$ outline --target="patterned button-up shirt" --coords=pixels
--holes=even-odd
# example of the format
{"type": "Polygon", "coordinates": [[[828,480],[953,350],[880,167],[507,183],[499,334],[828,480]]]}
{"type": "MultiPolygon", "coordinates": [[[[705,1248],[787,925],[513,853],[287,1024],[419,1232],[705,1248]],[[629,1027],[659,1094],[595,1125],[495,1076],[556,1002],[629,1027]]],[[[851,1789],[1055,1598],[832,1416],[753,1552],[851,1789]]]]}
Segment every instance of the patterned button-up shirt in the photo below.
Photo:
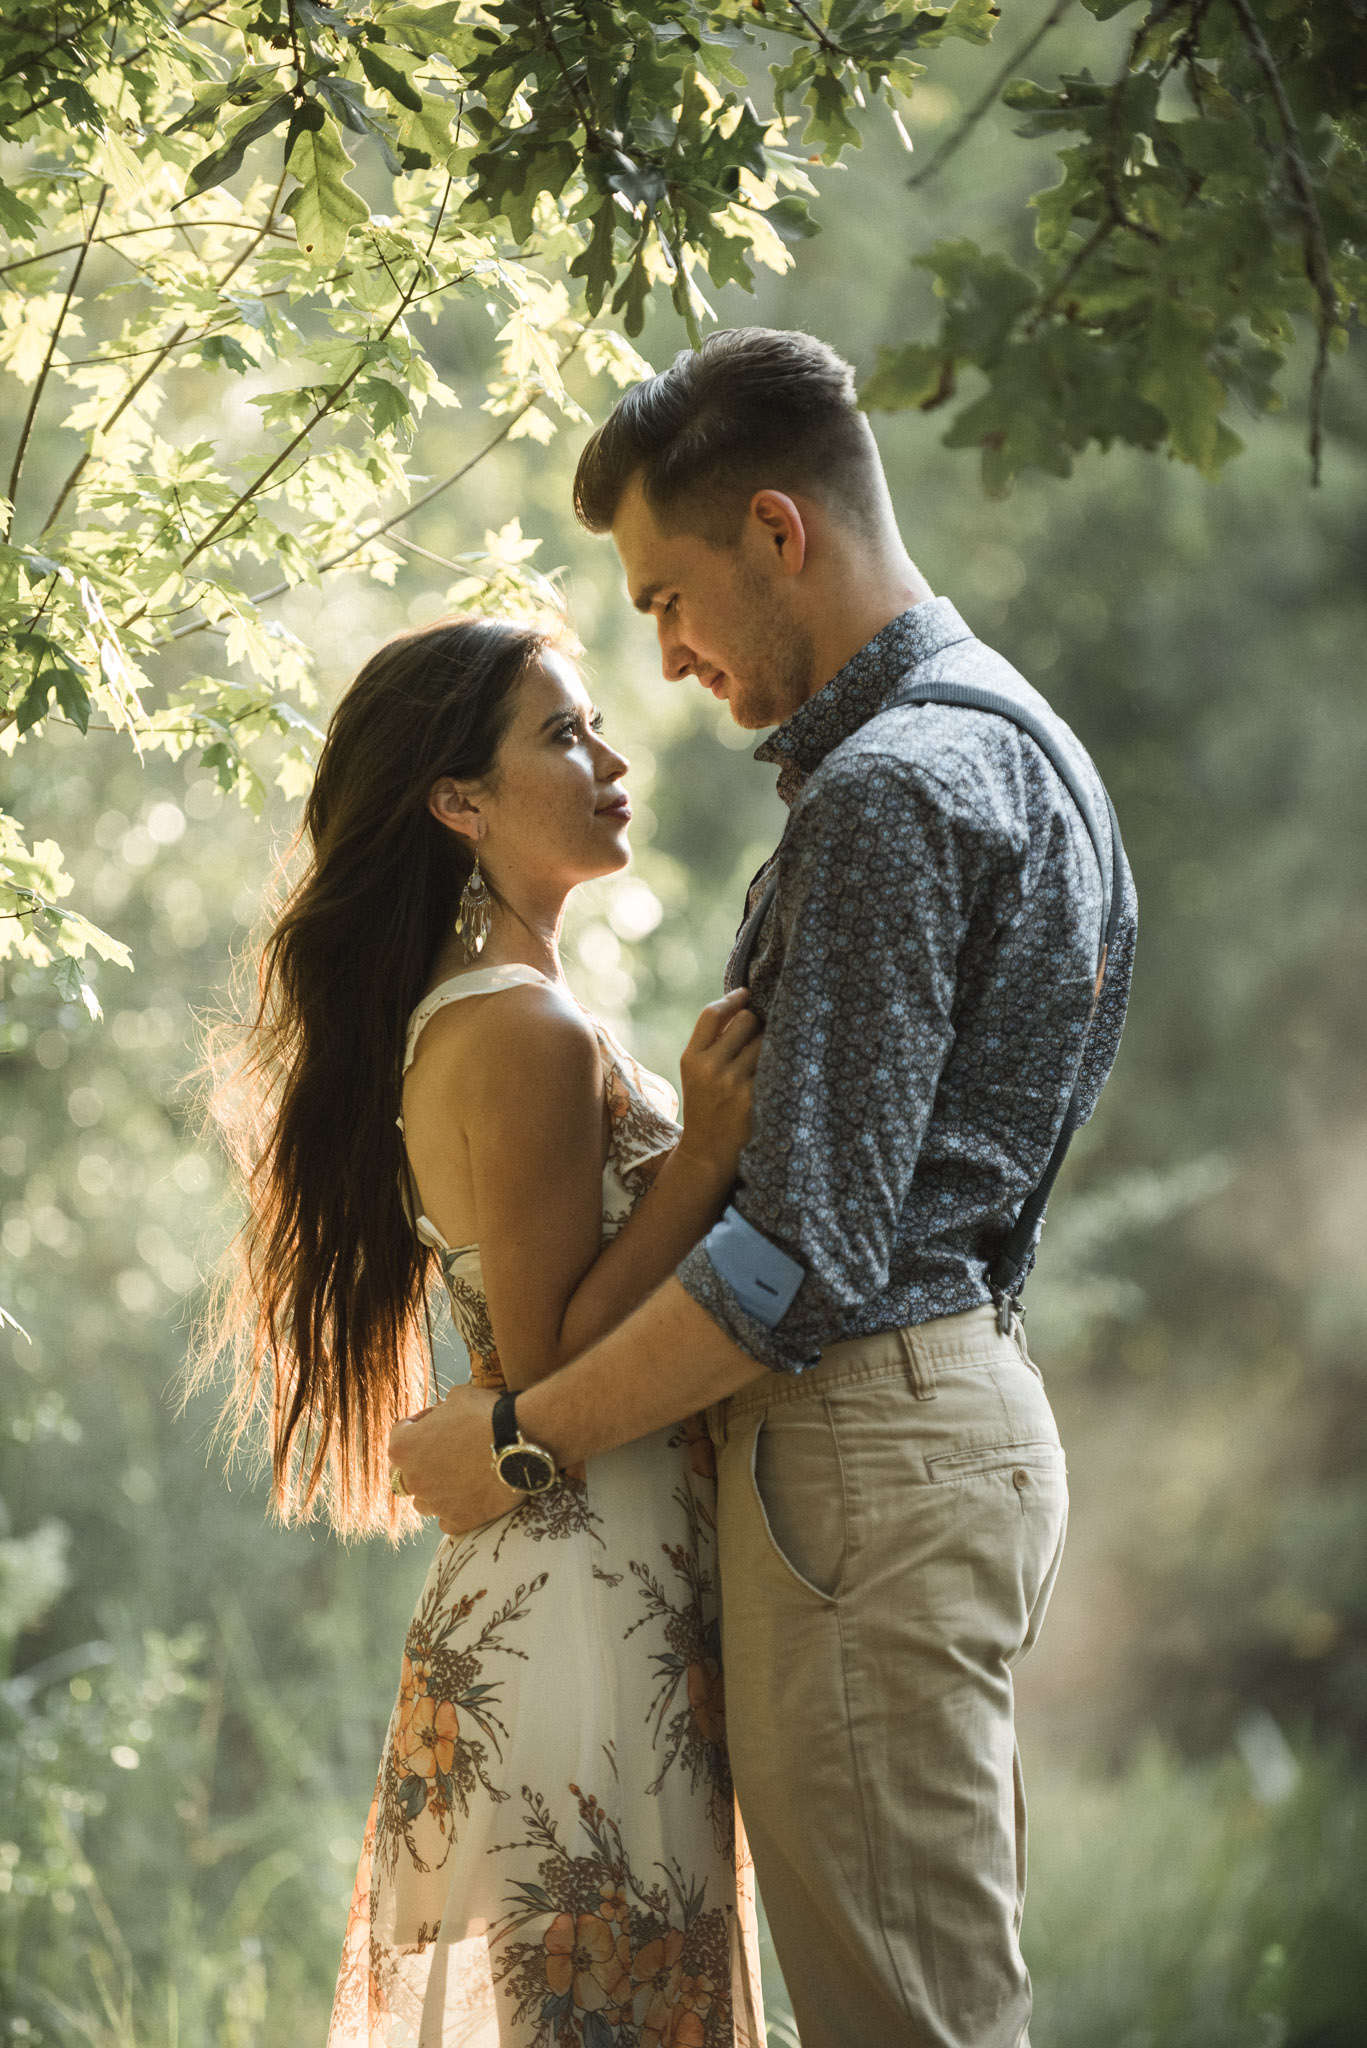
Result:
{"type": "MultiPolygon", "coordinates": [[[[975,638],[947,599],[920,602],[891,622],[760,747],[755,758],[780,764],[778,791],[790,807],[775,896],[751,958],[748,980],[765,1032],[756,1085],[754,1135],[742,1158],[733,1204],[743,1222],[802,1270],[791,1303],[776,1321],[751,1314],[702,1243],[679,1267],[681,1284],[749,1355],[771,1367],[799,1372],[835,1341],[950,1315],[990,1300],[985,1271],[1045,1168],[1081,1066],[1081,1110],[1090,1116],[1121,1040],[1135,939],[1135,891],[1125,869],[1121,915],[1093,1015],[1103,895],[1096,853],[1075,805],[1038,744],[1003,717],[940,704],[881,709],[905,680],[975,683],[1026,704],[1050,722],[1106,816],[1097,773],[1075,737],[1009,663],[975,638]]],[[[758,902],[768,868],[752,884],[748,908],[758,902]]]]}

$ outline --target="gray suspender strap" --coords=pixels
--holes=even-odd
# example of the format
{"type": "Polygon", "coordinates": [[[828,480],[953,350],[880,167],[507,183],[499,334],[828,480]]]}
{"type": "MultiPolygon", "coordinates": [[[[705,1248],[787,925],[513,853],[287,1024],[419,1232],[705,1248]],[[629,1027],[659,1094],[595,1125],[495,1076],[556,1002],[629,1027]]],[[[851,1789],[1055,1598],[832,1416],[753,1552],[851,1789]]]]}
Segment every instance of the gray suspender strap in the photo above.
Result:
{"type": "MultiPolygon", "coordinates": [[[[1029,708],[1004,695],[970,684],[911,683],[901,686],[884,708],[930,702],[958,706],[1006,718],[1036,742],[1066,787],[1086,827],[1099,866],[1102,888],[1102,916],[1092,1016],[1101,992],[1107,961],[1119,920],[1123,897],[1123,852],[1118,822],[1108,793],[1104,792],[1107,809],[1105,836],[1089,792],[1047,723],[1029,708]]],[[[1041,1234],[1046,1206],[1075,1131],[1082,1123],[1081,1068],[1091,1024],[1090,1016],[1077,1074],[1057,1140],[1039,1181],[1027,1198],[1005,1243],[988,1266],[987,1281],[998,1303],[1000,1326],[1009,1331],[1011,1308],[1016,1307],[1041,1234]]]]}
{"type": "MultiPolygon", "coordinates": [[[[905,682],[882,708],[933,702],[975,710],[1006,718],[1035,741],[1065,785],[1082,819],[1097,858],[1102,884],[1102,914],[1093,1015],[1121,911],[1123,896],[1123,851],[1118,823],[1109,795],[1103,791],[1108,811],[1104,835],[1089,791],[1047,724],[1029,708],[1004,695],[969,684],[905,682]]],[[[1006,1330],[1039,1240],[1047,1204],[1073,1135],[1082,1122],[1080,1055],[1079,1067],[1058,1137],[1042,1175],[1025,1202],[1003,1247],[989,1264],[986,1278],[999,1307],[999,1319],[1006,1330]]],[[[742,926],[733,955],[732,986],[744,985],[758,936],[778,888],[780,846],[773,859],[761,896],[742,926]]]]}

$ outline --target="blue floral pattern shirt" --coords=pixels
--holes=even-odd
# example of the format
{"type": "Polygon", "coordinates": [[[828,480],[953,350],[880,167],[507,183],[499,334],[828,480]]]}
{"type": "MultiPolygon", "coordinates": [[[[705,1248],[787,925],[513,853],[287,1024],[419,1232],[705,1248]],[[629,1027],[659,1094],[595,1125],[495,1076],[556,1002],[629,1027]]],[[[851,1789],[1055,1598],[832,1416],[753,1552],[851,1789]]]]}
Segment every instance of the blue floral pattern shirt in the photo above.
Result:
{"type": "MultiPolygon", "coordinates": [[[[973,635],[948,599],[923,600],[891,622],[759,747],[755,758],[779,764],[778,794],[790,805],[775,896],[752,953],[748,981],[765,1032],[756,1085],[754,1136],[742,1157],[731,1218],[680,1265],[680,1282],[745,1352],[771,1368],[799,1372],[833,1342],[957,1313],[991,1299],[984,1272],[1045,1168],[1081,1066],[1082,1109],[1089,1117],[1116,1055],[1125,1014],[1136,930],[1134,886],[1125,868],[1121,916],[1093,1012],[1103,893],[1096,855],[1075,804],[1038,744],[1001,716],[939,704],[882,709],[903,682],[941,680],[992,688],[1044,715],[1106,812],[1097,773],[1077,739],[1018,672],[973,635]],[[763,1254],[794,1277],[778,1319],[754,1313],[718,1263],[724,1239],[748,1228],[763,1254]]],[[[752,883],[747,910],[759,901],[771,862],[752,883]]]]}

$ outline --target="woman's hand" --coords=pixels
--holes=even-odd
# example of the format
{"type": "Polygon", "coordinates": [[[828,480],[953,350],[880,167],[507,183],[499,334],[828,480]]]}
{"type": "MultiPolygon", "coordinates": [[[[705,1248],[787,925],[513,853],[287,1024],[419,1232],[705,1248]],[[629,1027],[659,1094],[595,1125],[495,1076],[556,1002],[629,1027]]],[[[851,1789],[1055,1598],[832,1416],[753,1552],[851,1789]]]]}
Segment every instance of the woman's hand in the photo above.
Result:
{"type": "Polygon", "coordinates": [[[741,1154],[750,1137],[753,1087],[762,1040],[762,1026],[749,1005],[749,991],[741,988],[704,1007],[681,1059],[683,1131],[675,1157],[706,1169],[725,1190],[735,1180],[741,1154]]]}

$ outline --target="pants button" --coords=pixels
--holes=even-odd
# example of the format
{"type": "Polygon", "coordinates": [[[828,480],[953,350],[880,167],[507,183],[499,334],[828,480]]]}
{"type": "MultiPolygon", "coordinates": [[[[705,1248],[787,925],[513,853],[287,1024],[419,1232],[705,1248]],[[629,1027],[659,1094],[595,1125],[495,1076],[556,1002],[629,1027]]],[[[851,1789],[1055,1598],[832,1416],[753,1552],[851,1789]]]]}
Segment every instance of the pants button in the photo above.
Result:
{"type": "Polygon", "coordinates": [[[1024,1490],[1028,1484],[1028,1472],[1022,1468],[1017,1468],[1013,1474],[1013,1483],[1017,1490],[1024,1490]]]}

